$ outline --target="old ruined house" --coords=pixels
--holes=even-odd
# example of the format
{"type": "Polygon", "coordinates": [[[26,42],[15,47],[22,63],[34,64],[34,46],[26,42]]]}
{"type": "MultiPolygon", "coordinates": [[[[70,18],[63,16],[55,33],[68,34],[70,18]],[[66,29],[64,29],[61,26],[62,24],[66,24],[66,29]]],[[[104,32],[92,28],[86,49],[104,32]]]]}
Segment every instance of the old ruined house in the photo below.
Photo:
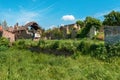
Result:
{"type": "Polygon", "coordinates": [[[3,29],[1,25],[0,30],[0,37],[4,37],[10,40],[10,42],[14,42],[15,40],[15,34],[12,33],[3,29]]]}
{"type": "Polygon", "coordinates": [[[36,22],[31,22],[27,23],[25,26],[20,26],[16,25],[13,27],[11,27],[6,30],[1,29],[0,33],[1,31],[1,36],[4,37],[8,38],[10,41],[10,42],[14,42],[15,40],[22,39],[39,39],[41,34],[42,34],[41,30],[42,30],[36,22]]]}
{"type": "Polygon", "coordinates": [[[42,30],[40,26],[35,22],[30,22],[28,23],[24,26],[15,26],[14,29],[13,33],[15,34],[15,38],[16,40],[19,39],[37,39],[41,37],[40,34],[41,36],[42,32],[41,30],[42,30]]]}
{"type": "Polygon", "coordinates": [[[80,26],[76,24],[70,24],[62,26],[61,25],[60,30],[63,31],[63,33],[65,36],[66,38],[67,36],[67,35],[71,34],[71,38],[75,38],[77,34],[77,33],[80,29],[80,26]]]}
{"type": "Polygon", "coordinates": [[[68,34],[70,34],[68,27],[61,26],[60,29],[60,30],[62,33],[64,38],[67,38],[68,34]]]}

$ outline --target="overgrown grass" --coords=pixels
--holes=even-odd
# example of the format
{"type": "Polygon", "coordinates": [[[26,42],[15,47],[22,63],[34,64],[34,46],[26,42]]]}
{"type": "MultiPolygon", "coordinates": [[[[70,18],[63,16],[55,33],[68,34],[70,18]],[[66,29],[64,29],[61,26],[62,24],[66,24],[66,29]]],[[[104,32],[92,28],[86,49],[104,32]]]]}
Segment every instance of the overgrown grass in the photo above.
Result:
{"type": "Polygon", "coordinates": [[[58,56],[41,53],[30,52],[29,50],[20,49],[10,48],[9,50],[2,52],[0,52],[0,80],[120,80],[120,76],[119,78],[120,72],[120,59],[118,58],[116,58],[114,62],[109,63],[98,60],[87,55],[78,55],[80,54],[79,52],[76,58],[73,57],[75,56],[64,57],[66,56],[58,56]]]}
{"type": "Polygon", "coordinates": [[[111,62],[111,58],[113,57],[117,57],[120,56],[120,49],[119,44],[117,44],[110,46],[108,45],[106,46],[103,41],[96,40],[92,40],[85,38],[86,39],[78,40],[44,40],[36,41],[26,40],[22,40],[16,41],[13,45],[13,47],[20,49],[27,49],[27,50],[29,49],[34,52],[52,53],[58,55],[74,55],[72,54],[76,55],[76,52],[81,52],[83,56],[84,55],[88,55],[100,60],[105,60],[103,61],[111,62]]]}
{"type": "Polygon", "coordinates": [[[2,39],[1,41],[3,42],[4,40],[5,44],[2,43],[1,45],[6,47],[1,47],[0,56],[0,80],[120,80],[120,76],[119,78],[120,72],[120,67],[119,49],[120,51],[119,46],[120,44],[115,44],[114,47],[110,46],[109,45],[106,49],[103,42],[95,40],[84,39],[82,40],[49,40],[43,41],[45,40],[40,40],[39,42],[28,40],[22,40],[16,41],[10,48],[8,42],[5,41],[7,40],[2,39]],[[54,54],[50,54],[55,52],[52,52],[54,51],[58,53],[68,54],[73,53],[72,55],[68,56],[61,55],[57,56],[54,54]],[[38,50],[38,52],[31,50],[31,46],[32,47],[36,50],[38,50]],[[43,52],[47,50],[48,50],[47,54],[43,53],[43,52]],[[7,44],[7,48],[6,46],[7,44]],[[109,54],[108,52],[109,50],[109,54]]]}

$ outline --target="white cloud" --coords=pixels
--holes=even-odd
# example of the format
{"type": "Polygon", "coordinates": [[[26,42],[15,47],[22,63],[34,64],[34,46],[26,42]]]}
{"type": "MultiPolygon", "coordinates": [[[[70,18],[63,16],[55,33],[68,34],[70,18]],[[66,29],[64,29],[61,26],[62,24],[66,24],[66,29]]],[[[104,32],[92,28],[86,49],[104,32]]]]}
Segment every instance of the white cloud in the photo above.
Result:
{"type": "Polygon", "coordinates": [[[72,15],[64,15],[62,18],[62,20],[67,21],[71,21],[75,20],[75,17],[72,15]]]}

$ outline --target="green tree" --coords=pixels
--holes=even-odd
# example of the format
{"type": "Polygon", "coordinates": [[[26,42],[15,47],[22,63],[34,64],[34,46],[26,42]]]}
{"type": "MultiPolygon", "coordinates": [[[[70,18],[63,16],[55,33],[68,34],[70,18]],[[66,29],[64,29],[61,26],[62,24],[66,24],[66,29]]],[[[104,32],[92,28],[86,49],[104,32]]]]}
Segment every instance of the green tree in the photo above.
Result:
{"type": "Polygon", "coordinates": [[[103,17],[106,19],[104,19],[103,24],[103,25],[114,26],[120,26],[120,12],[114,11],[111,12],[103,17]]]}
{"type": "Polygon", "coordinates": [[[97,30],[102,26],[102,22],[98,19],[91,17],[86,17],[85,22],[84,20],[85,26],[86,27],[82,28],[82,29],[78,35],[77,37],[82,38],[87,37],[87,35],[89,32],[91,28],[91,27],[95,27],[97,30]]]}
{"type": "Polygon", "coordinates": [[[80,20],[79,20],[75,22],[77,23],[76,24],[82,27],[84,27],[84,22],[80,20]]]}
{"type": "Polygon", "coordinates": [[[58,28],[54,28],[52,31],[52,35],[53,39],[62,39],[63,38],[63,34],[62,33],[58,28]]]}
{"type": "Polygon", "coordinates": [[[85,22],[84,20],[85,24],[85,27],[90,27],[90,29],[93,25],[96,29],[98,29],[102,26],[102,22],[98,19],[91,17],[86,17],[85,22]]]}

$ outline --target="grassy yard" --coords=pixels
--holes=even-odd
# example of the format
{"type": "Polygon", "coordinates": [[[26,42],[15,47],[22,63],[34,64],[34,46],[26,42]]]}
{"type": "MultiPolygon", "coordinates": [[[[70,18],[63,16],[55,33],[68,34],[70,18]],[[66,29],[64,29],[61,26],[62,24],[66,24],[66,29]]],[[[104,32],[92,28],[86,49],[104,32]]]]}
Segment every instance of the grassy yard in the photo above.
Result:
{"type": "Polygon", "coordinates": [[[120,80],[120,59],[116,57],[113,62],[109,63],[101,61],[89,56],[90,55],[78,55],[74,60],[74,57],[72,56],[64,57],[66,56],[56,56],[52,54],[48,54],[31,52],[28,50],[26,50],[20,49],[11,48],[5,51],[1,52],[0,53],[0,80],[120,80]]]}

